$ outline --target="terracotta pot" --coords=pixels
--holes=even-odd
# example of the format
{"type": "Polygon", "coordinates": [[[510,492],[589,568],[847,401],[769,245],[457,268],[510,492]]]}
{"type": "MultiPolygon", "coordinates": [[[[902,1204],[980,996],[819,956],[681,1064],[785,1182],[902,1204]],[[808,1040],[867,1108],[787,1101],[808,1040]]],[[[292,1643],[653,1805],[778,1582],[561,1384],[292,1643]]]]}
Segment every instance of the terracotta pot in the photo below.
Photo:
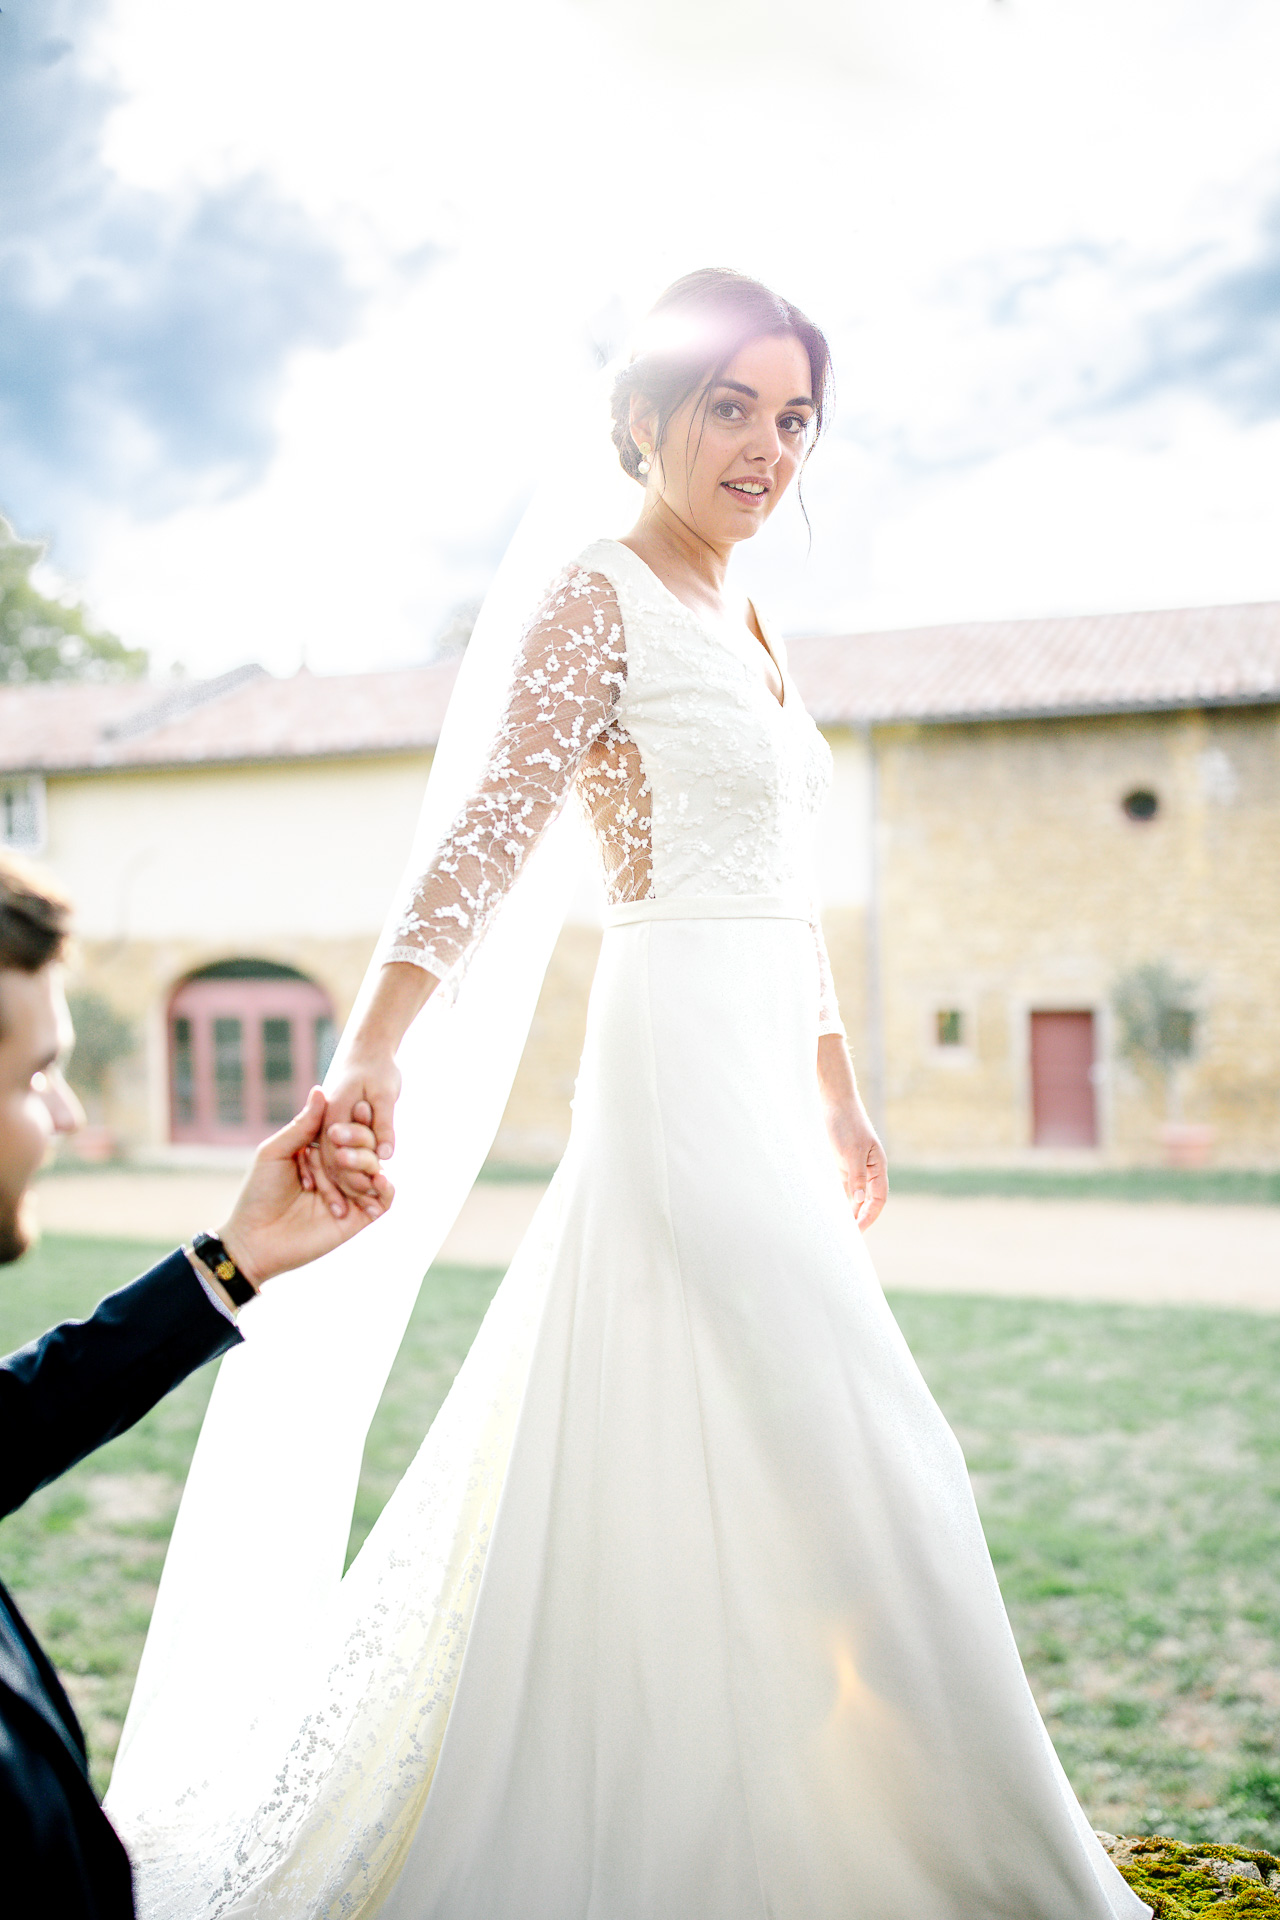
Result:
{"type": "Polygon", "coordinates": [[[1159,1136],[1167,1166],[1178,1168],[1202,1168],[1210,1163],[1214,1136],[1212,1127],[1204,1124],[1169,1122],[1160,1127],[1159,1136]]]}

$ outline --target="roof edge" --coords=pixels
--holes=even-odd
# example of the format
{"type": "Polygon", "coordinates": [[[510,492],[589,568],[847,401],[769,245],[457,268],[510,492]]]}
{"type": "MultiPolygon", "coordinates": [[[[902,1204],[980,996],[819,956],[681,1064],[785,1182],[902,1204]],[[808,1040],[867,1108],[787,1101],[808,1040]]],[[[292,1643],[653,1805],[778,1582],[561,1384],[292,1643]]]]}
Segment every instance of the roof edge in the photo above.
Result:
{"type": "Polygon", "coordinates": [[[861,728],[897,725],[956,725],[1031,720],[1098,718],[1188,711],[1280,707],[1280,688],[1254,694],[1235,694],[1216,697],[1194,696],[1162,700],[1144,699],[1128,702],[1088,703],[1066,706],[982,708],[915,713],[891,712],[839,716],[814,712],[816,725],[861,728]]]}
{"type": "Polygon", "coordinates": [[[416,740],[364,746],[253,754],[240,752],[221,757],[202,755],[198,758],[171,760],[122,759],[33,764],[0,764],[0,778],[35,777],[54,778],[77,777],[104,777],[117,774],[192,772],[213,769],[292,765],[385,758],[410,755],[428,757],[435,754],[439,742],[416,740]]]}
{"type": "Polygon", "coordinates": [[[1083,622],[1103,623],[1117,621],[1163,619],[1172,615],[1195,617],[1213,614],[1239,614],[1272,611],[1280,615],[1280,598],[1155,607],[1130,608],[1046,614],[1007,615],[914,623],[907,626],[845,628],[823,631],[804,630],[782,635],[788,647],[799,643],[898,638],[928,634],[957,633],[1035,626],[1042,627],[1083,622]]]}

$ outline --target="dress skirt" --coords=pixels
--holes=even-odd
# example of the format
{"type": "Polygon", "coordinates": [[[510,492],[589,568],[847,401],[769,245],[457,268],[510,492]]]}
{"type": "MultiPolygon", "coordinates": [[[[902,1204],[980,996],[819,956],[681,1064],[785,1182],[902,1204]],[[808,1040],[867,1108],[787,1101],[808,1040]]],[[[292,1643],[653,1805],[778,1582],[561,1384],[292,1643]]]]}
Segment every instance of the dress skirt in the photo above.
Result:
{"type": "Polygon", "coordinates": [[[147,1920],[789,1920],[1142,1920],[1148,1913],[1101,1850],[1068,1786],[1027,1687],[975,1510],[964,1461],[889,1311],[840,1184],[820,1112],[815,1070],[817,963],[812,927],[780,901],[718,901],[618,908],[602,942],[568,1151],[431,1430],[321,1620],[299,1623],[299,1654],[233,1757],[210,1764],[208,1779],[130,1823],[143,1919],[147,1920]]]}
{"type": "Polygon", "coordinates": [[[889,1311],[843,1192],[822,1122],[815,1077],[816,964],[810,927],[798,918],[663,917],[627,908],[603,939],[567,1156],[506,1286],[523,1292],[527,1356],[504,1471],[487,1461],[483,1557],[458,1616],[458,1657],[437,1757],[367,1906],[393,1920],[1087,1920],[1147,1914],[1100,1849],[1064,1777],[1027,1686],[976,1513],[964,1460],[889,1311]]]}

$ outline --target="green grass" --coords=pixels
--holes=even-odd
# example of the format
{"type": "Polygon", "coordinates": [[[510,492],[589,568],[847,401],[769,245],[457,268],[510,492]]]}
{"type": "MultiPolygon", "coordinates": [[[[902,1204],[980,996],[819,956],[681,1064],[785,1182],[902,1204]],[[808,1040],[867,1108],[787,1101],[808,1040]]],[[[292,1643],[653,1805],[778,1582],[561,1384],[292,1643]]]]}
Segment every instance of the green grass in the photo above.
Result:
{"type": "MultiPolygon", "coordinates": [[[[1069,1773],[1096,1826],[1272,1848],[1280,1843],[1280,1319],[1215,1311],[1145,1309],[910,1295],[893,1303],[925,1374],[966,1447],[1002,1585],[1034,1687],[1069,1773]]],[[[0,1526],[0,1567],[68,1677],[90,1735],[98,1780],[108,1772],[187,1462],[214,1373],[204,1369],[142,1422],[0,1526]]],[[[420,1299],[369,1440],[352,1537],[358,1545],[437,1407],[491,1294],[496,1275],[436,1269],[420,1299]]],[[[0,1274],[0,1343],[9,1348],[141,1269],[155,1249],[81,1240],[51,1240],[20,1266],[0,1274]]]]}
{"type": "MultiPolygon", "coordinates": [[[[1137,1167],[935,1166],[894,1163],[891,1169],[891,1183],[895,1192],[935,1194],[946,1197],[1004,1197],[1060,1199],[1110,1199],[1124,1201],[1174,1201],[1205,1204],[1280,1205],[1280,1170],[1214,1167],[1202,1169],[1179,1169],[1154,1166],[1137,1167]]],[[[488,1162],[478,1176],[483,1183],[544,1182],[550,1178],[553,1168],[502,1162],[488,1162]]]]}
{"type": "Polygon", "coordinates": [[[894,1308],[927,1378],[965,1447],[997,1571],[1034,1689],[1063,1762],[1095,1825],[1116,1832],[1153,1831],[1188,1840],[1228,1841],[1276,1849],[1280,1841],[1280,1319],[1232,1313],[899,1295],[894,1308]]]}
{"type": "Polygon", "coordinates": [[[1216,1168],[1180,1169],[1157,1167],[1102,1167],[1091,1169],[1016,1167],[930,1167],[893,1164],[890,1181],[896,1192],[936,1194],[949,1197],[982,1196],[1060,1199],[1108,1199],[1124,1201],[1177,1201],[1186,1203],[1280,1205],[1280,1170],[1216,1168]]]}

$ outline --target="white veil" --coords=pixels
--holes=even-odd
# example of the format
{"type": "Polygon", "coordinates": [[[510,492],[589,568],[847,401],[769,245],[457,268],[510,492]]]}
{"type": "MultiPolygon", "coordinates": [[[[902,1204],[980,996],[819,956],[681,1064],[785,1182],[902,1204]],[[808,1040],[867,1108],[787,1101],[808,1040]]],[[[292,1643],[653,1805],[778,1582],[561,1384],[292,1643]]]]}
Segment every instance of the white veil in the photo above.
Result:
{"type": "MultiPolygon", "coordinates": [[[[157,1780],[173,1785],[230,1765],[254,1710],[289,1665],[296,1642],[339,1588],[366,1433],[421,1284],[484,1161],[503,1111],[584,845],[569,812],[548,833],[500,911],[455,994],[436,992],[399,1050],[404,1086],[396,1113],[395,1202],[387,1216],[316,1266],[277,1279],[243,1315],[244,1344],[224,1359],[187,1480],[118,1757],[111,1800],[144,1806],[157,1780]]],[[[497,728],[522,631],[554,574],[593,538],[631,523],[639,498],[609,443],[609,369],[557,412],[556,467],[545,474],[496,575],[464,657],[433,765],[406,879],[420,876],[471,791],[497,728]]],[[[394,903],[347,1032],[371,991],[400,901],[394,903]]]]}

